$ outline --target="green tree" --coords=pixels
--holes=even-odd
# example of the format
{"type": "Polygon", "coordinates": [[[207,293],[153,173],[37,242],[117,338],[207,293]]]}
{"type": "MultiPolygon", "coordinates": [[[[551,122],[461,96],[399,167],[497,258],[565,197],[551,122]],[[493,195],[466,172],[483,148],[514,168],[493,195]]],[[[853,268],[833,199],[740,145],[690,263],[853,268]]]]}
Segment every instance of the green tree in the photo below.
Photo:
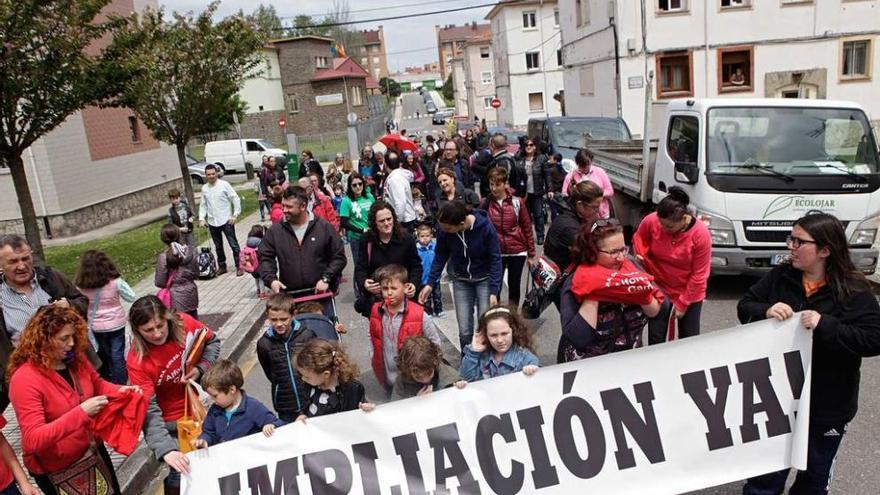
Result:
{"type": "Polygon", "coordinates": [[[401,92],[400,84],[393,79],[386,77],[380,78],[379,84],[381,93],[387,96],[392,97],[396,97],[400,96],[401,92]]]}
{"type": "Polygon", "coordinates": [[[24,225],[26,237],[37,259],[44,259],[40,234],[22,157],[23,152],[37,140],[57,127],[76,111],[111,97],[119,86],[119,73],[113,69],[113,60],[105,51],[90,49],[103,36],[112,36],[122,23],[118,17],[100,20],[96,17],[111,0],[0,0],[0,161],[10,170],[24,225]]]}
{"type": "Polygon", "coordinates": [[[267,40],[280,38],[283,37],[283,26],[281,21],[274,6],[272,5],[265,6],[261,3],[254,11],[254,12],[247,17],[256,27],[267,40]]]}
{"type": "Polygon", "coordinates": [[[447,104],[454,101],[454,91],[452,75],[451,72],[448,76],[441,89],[441,94],[445,100],[447,104]]]}
{"type": "Polygon", "coordinates": [[[192,205],[194,197],[185,156],[185,146],[195,136],[227,130],[231,126],[233,112],[241,113],[243,108],[237,94],[245,79],[257,75],[264,61],[257,53],[266,40],[243,15],[234,15],[215,22],[211,19],[219,3],[214,2],[196,17],[175,13],[171,21],[165,20],[162,11],[148,10],[136,18],[117,38],[111,48],[122,62],[121,67],[130,80],[113,104],[130,107],[136,111],[155,138],[176,147],[186,195],[192,205]]]}
{"type": "Polygon", "coordinates": [[[322,24],[333,22],[330,20],[319,20],[315,19],[310,16],[301,14],[296,16],[294,19],[293,32],[295,36],[329,36],[331,28],[326,26],[322,26],[322,24]]]}

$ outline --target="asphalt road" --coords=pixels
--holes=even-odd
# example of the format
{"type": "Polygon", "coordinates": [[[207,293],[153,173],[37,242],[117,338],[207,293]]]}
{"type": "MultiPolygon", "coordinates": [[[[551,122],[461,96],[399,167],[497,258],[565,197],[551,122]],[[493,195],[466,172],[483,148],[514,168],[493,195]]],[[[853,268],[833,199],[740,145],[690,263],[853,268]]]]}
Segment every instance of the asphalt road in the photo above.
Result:
{"type": "MultiPolygon", "coordinates": [[[[831,493],[860,494],[880,493],[880,471],[873,467],[880,453],[880,398],[876,392],[880,383],[880,359],[866,359],[862,367],[862,382],[859,414],[849,427],[838,456],[831,493]]],[[[344,283],[336,302],[340,320],[348,327],[348,333],[341,340],[361,371],[361,380],[367,388],[367,395],[372,401],[381,402],[383,395],[370,369],[368,329],[366,320],[353,311],[352,268],[349,264],[344,273],[348,281],[344,283]]],[[[741,295],[756,279],[743,276],[720,276],[710,279],[709,290],[702,312],[702,333],[707,333],[737,325],[736,316],[736,304],[741,295]]],[[[555,364],[556,349],[560,333],[559,316],[552,304],[535,324],[538,355],[543,365],[555,364]]],[[[444,352],[451,363],[458,363],[457,332],[449,285],[443,285],[444,307],[447,311],[447,318],[434,320],[445,337],[444,352]]],[[[251,352],[242,359],[243,367],[247,373],[245,387],[248,393],[267,404],[271,404],[269,384],[256,361],[255,353],[251,352]]],[[[411,132],[437,129],[441,126],[431,126],[430,119],[407,119],[407,112],[421,106],[421,98],[417,93],[404,95],[402,127],[411,132]]],[[[695,492],[699,494],[717,494],[732,495],[741,493],[741,481],[695,492]]],[[[502,293],[505,300],[506,288],[502,293]]]]}

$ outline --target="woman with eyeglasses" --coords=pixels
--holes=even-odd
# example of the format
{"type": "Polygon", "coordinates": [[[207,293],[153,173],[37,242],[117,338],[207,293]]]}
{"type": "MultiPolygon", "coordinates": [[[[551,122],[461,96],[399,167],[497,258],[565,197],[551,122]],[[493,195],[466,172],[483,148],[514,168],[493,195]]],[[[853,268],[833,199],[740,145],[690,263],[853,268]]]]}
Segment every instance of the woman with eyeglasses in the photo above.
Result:
{"type": "Polygon", "coordinates": [[[543,245],[545,234],[543,204],[543,199],[547,191],[547,186],[549,179],[546,167],[547,158],[545,154],[541,153],[536,140],[529,138],[524,140],[524,146],[516,155],[517,166],[525,171],[526,179],[526,193],[525,200],[534,227],[538,245],[543,245]]]}
{"type": "Polygon", "coordinates": [[[368,213],[375,199],[367,187],[364,177],[360,173],[352,172],[348,175],[347,186],[347,191],[340,205],[339,213],[341,227],[345,230],[347,239],[350,247],[353,264],[357,265],[360,248],[360,242],[363,234],[366,230],[368,225],[368,213]]]}
{"type": "MultiPolygon", "coordinates": [[[[780,321],[797,316],[805,328],[813,333],[813,350],[807,464],[806,471],[799,471],[789,493],[827,493],[830,487],[831,469],[847,425],[857,413],[861,358],[880,354],[880,307],[866,278],[857,270],[850,256],[845,229],[838,219],[826,213],[812,213],[796,221],[787,240],[791,260],[774,268],[746,292],[737,307],[739,322],[745,323],[772,318],[780,321]]],[[[783,493],[789,469],[748,479],[742,494],[783,493]]]]}
{"type": "Polygon", "coordinates": [[[544,248],[544,254],[563,270],[571,264],[571,250],[579,231],[584,224],[591,225],[599,216],[599,212],[603,199],[603,190],[596,184],[590,181],[586,181],[573,185],[567,198],[558,202],[559,214],[552,222],[547,232],[544,248]]]}
{"type": "Polygon", "coordinates": [[[689,196],[679,187],[671,187],[667,196],[660,201],[656,211],[645,217],[640,224],[633,238],[633,245],[636,256],[643,264],[647,272],[654,276],[657,284],[667,297],[659,314],[649,322],[649,345],[661,343],[674,337],[669,330],[677,326],[678,336],[682,338],[699,335],[702,303],[705,298],[711,265],[711,236],[706,226],[696,216],[689,207],[689,196]],[[670,324],[671,314],[675,317],[674,327],[670,324]]]}
{"type": "Polygon", "coordinates": [[[563,285],[560,307],[562,329],[557,356],[557,362],[567,362],[635,348],[642,346],[642,334],[649,317],[659,313],[663,296],[653,283],[653,278],[639,269],[628,257],[628,251],[620,224],[614,219],[598,219],[591,225],[584,225],[580,231],[573,252],[573,261],[578,267],[563,285]]]}

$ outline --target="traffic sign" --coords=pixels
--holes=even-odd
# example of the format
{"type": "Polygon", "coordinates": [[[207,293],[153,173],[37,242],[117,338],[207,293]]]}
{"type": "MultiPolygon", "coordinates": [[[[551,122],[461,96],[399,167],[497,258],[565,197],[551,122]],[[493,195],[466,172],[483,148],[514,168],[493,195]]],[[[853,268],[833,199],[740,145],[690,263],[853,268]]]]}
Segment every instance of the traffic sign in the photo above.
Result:
{"type": "Polygon", "coordinates": [[[492,99],[491,104],[492,108],[498,109],[501,105],[501,100],[497,97],[492,99]]]}
{"type": "Polygon", "coordinates": [[[280,117],[278,121],[278,125],[280,128],[284,128],[286,125],[286,121],[284,117],[280,117]]]}

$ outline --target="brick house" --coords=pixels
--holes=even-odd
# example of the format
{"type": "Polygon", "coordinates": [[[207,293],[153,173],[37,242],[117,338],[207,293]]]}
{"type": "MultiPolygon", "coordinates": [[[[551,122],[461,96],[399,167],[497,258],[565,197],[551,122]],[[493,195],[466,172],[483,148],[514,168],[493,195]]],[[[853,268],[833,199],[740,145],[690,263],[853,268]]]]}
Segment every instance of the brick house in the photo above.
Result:
{"type": "MultiPolygon", "coordinates": [[[[132,110],[119,108],[107,109],[89,107],[68,117],[64,123],[37,141],[24,153],[23,157],[33,202],[43,234],[58,237],[71,236],[134,216],[167,203],[167,189],[181,187],[180,172],[175,149],[153,139],[149,131],[132,110]]],[[[9,170],[0,166],[0,232],[24,232],[20,210],[9,170]]],[[[157,1],[114,0],[103,12],[124,15],[148,6],[156,9],[157,1]]]]}

